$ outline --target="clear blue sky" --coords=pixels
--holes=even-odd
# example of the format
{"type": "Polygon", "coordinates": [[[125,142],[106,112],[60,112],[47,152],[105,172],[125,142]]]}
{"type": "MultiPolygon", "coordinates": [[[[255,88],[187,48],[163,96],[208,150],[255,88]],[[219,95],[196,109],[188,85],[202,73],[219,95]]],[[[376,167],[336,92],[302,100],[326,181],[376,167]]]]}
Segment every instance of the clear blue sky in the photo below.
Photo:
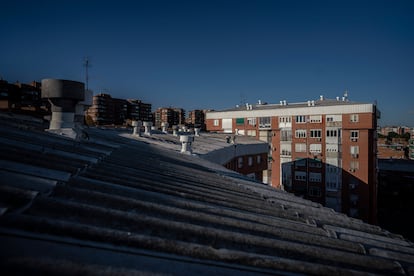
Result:
{"type": "Polygon", "coordinates": [[[389,0],[385,1],[343,1],[337,0],[321,1],[219,0],[165,1],[157,0],[135,1],[74,1],[13,0],[0,3],[0,77],[10,82],[28,82],[45,78],[58,78],[85,81],[84,57],[89,56],[91,66],[89,70],[89,86],[95,93],[106,92],[117,98],[136,98],[153,104],[153,109],[163,106],[181,107],[187,110],[202,108],[221,109],[232,107],[243,102],[255,103],[259,100],[277,104],[282,99],[293,102],[317,99],[322,94],[330,99],[341,95],[347,89],[351,100],[372,103],[376,101],[382,113],[381,125],[397,124],[414,126],[414,1],[389,0]]]}

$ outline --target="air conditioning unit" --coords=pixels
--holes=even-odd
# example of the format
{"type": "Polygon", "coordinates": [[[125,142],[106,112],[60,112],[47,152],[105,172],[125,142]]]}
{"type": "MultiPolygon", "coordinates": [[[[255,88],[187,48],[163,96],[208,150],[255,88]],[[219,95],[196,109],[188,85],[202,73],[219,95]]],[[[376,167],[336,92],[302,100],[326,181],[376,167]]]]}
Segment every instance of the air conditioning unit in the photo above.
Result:
{"type": "Polygon", "coordinates": [[[320,142],[322,139],[320,138],[315,139],[320,142]]]}

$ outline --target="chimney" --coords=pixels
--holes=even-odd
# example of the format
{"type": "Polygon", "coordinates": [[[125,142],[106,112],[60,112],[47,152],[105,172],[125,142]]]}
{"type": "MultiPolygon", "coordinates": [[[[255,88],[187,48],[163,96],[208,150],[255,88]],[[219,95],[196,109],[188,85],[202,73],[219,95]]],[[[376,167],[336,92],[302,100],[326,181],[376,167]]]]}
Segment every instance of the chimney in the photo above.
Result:
{"type": "Polygon", "coordinates": [[[83,83],[69,80],[49,79],[42,79],[42,87],[41,98],[47,98],[51,105],[52,113],[51,119],[49,127],[49,131],[66,135],[72,138],[78,138],[75,129],[74,131],[75,123],[75,113],[77,104],[85,99],[85,89],[83,83]]]}
{"type": "Polygon", "coordinates": [[[151,132],[152,122],[145,121],[147,122],[143,122],[143,126],[145,127],[145,131],[144,134],[148,136],[151,136],[151,132]]]}
{"type": "Polygon", "coordinates": [[[172,128],[173,132],[173,136],[178,136],[178,126],[177,125],[173,125],[172,128]]]}
{"type": "Polygon", "coordinates": [[[132,121],[133,131],[133,135],[136,136],[136,135],[141,136],[141,131],[142,121],[132,121]]]}
{"type": "Polygon", "coordinates": [[[196,137],[200,136],[200,128],[194,128],[195,136],[198,136],[196,137]]]}
{"type": "Polygon", "coordinates": [[[189,135],[180,135],[180,141],[182,144],[181,153],[189,154],[193,153],[192,152],[191,146],[193,141],[194,141],[194,137],[189,135]]]}
{"type": "Polygon", "coordinates": [[[162,122],[161,125],[163,134],[164,133],[168,133],[167,130],[168,126],[169,126],[168,122],[162,122]]]}
{"type": "Polygon", "coordinates": [[[323,101],[324,100],[324,96],[322,95],[320,95],[320,101],[323,101]]]}

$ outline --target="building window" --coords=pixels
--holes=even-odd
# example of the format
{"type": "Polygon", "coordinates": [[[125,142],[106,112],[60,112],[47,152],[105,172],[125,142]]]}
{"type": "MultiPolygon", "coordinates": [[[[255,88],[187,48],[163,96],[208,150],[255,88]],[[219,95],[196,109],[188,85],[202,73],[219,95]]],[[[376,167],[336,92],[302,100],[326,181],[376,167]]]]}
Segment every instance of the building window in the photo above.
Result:
{"type": "Polygon", "coordinates": [[[358,114],[351,114],[350,118],[350,122],[358,122],[359,121],[359,117],[358,114]]]}
{"type": "Polygon", "coordinates": [[[306,138],[306,130],[302,129],[299,129],[295,131],[295,137],[298,138],[306,138]]]}
{"type": "Polygon", "coordinates": [[[295,152],[305,152],[307,151],[306,146],[306,144],[304,143],[296,143],[295,146],[295,152]]]}
{"type": "Polygon", "coordinates": [[[290,143],[288,144],[281,144],[280,153],[281,155],[290,156],[291,156],[291,145],[290,143]]]}
{"type": "Polygon", "coordinates": [[[359,169],[359,161],[351,161],[350,164],[350,171],[353,172],[354,172],[359,169]]]}
{"type": "Polygon", "coordinates": [[[256,135],[256,130],[247,130],[247,136],[250,136],[255,137],[256,135]]]}
{"type": "Polygon", "coordinates": [[[280,141],[292,141],[292,131],[290,130],[281,130],[280,135],[280,141]]]}
{"type": "Polygon", "coordinates": [[[279,123],[291,123],[291,117],[289,116],[283,116],[279,117],[279,123]]]}
{"type": "Polygon", "coordinates": [[[215,119],[213,123],[214,126],[219,126],[219,120],[217,119],[215,119]]]}
{"type": "Polygon", "coordinates": [[[248,121],[248,125],[255,126],[256,126],[256,118],[248,118],[247,121],[248,121]]]}
{"type": "Polygon", "coordinates": [[[321,189],[319,187],[315,187],[311,186],[310,188],[309,186],[309,195],[315,197],[320,197],[321,195],[321,189]]]}
{"type": "Polygon", "coordinates": [[[248,158],[248,166],[253,166],[253,158],[254,157],[250,156],[248,158]]]}
{"type": "Polygon", "coordinates": [[[239,157],[238,160],[238,167],[239,169],[243,167],[243,157],[239,157]]]}
{"type": "Polygon", "coordinates": [[[306,180],[306,172],[299,171],[295,171],[295,180],[300,181],[301,181],[305,182],[306,180]]]}
{"type": "Polygon", "coordinates": [[[357,141],[359,137],[359,131],[355,130],[352,130],[350,133],[350,137],[352,141],[357,141]]]}
{"type": "Polygon", "coordinates": [[[311,129],[310,132],[310,137],[313,138],[321,138],[322,136],[322,130],[318,129],[311,129]]]}
{"type": "Polygon", "coordinates": [[[257,158],[256,162],[258,163],[256,164],[260,164],[261,162],[261,155],[258,155],[257,158]]]}
{"type": "Polygon", "coordinates": [[[302,115],[297,116],[295,118],[295,122],[298,123],[306,123],[306,116],[302,115]]]}
{"type": "Polygon", "coordinates": [[[340,137],[341,135],[341,130],[339,129],[327,129],[326,132],[326,136],[329,137],[340,137]]]}
{"type": "Polygon", "coordinates": [[[310,144],[310,148],[309,151],[313,153],[321,153],[322,151],[322,145],[320,144],[310,144]]]}
{"type": "Polygon", "coordinates": [[[271,126],[271,118],[269,117],[260,117],[259,120],[259,128],[270,128],[271,126]]]}
{"type": "Polygon", "coordinates": [[[322,179],[321,173],[316,173],[310,172],[309,175],[309,181],[311,182],[315,182],[320,183],[322,179]]]}
{"type": "Polygon", "coordinates": [[[311,115],[310,118],[310,122],[313,123],[321,123],[322,121],[322,115],[311,115]]]}
{"type": "Polygon", "coordinates": [[[236,125],[244,125],[244,118],[236,118],[236,125]]]}
{"type": "Polygon", "coordinates": [[[354,158],[358,158],[359,152],[359,146],[351,146],[350,149],[351,156],[354,158]]]}
{"type": "Polygon", "coordinates": [[[309,167],[316,168],[322,168],[322,162],[317,160],[309,160],[309,167]]]}

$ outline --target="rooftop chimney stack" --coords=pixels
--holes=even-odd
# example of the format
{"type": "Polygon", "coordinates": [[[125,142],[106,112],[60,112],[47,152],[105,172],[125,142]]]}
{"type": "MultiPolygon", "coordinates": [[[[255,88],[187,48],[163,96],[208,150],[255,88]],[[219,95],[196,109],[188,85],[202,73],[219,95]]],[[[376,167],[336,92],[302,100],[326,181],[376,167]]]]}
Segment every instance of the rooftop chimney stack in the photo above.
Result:
{"type": "Polygon", "coordinates": [[[152,133],[151,132],[152,122],[151,122],[145,121],[147,122],[143,122],[143,127],[144,125],[145,130],[144,134],[148,136],[151,136],[152,133]]]}
{"type": "Polygon", "coordinates": [[[41,94],[42,98],[47,98],[51,105],[52,114],[49,127],[49,131],[67,135],[72,138],[76,138],[77,136],[74,129],[75,125],[75,119],[76,105],[85,99],[85,88],[83,83],[75,81],[55,79],[43,79],[41,83],[42,89],[41,94]]]}
{"type": "Polygon", "coordinates": [[[176,125],[173,125],[172,128],[173,132],[173,136],[178,136],[178,128],[180,128],[176,125]]]}
{"type": "Polygon", "coordinates": [[[133,135],[137,136],[135,135],[141,136],[141,131],[142,121],[132,121],[133,131],[133,135]]]}
{"type": "Polygon", "coordinates": [[[193,153],[192,152],[191,146],[193,141],[194,141],[194,137],[190,135],[181,135],[180,137],[180,141],[182,144],[181,153],[189,154],[193,153]]]}
{"type": "Polygon", "coordinates": [[[196,137],[200,136],[200,128],[194,128],[195,136],[198,136],[196,137]]]}
{"type": "Polygon", "coordinates": [[[167,130],[169,125],[168,122],[162,122],[161,125],[163,134],[164,133],[168,133],[167,130]]]}

